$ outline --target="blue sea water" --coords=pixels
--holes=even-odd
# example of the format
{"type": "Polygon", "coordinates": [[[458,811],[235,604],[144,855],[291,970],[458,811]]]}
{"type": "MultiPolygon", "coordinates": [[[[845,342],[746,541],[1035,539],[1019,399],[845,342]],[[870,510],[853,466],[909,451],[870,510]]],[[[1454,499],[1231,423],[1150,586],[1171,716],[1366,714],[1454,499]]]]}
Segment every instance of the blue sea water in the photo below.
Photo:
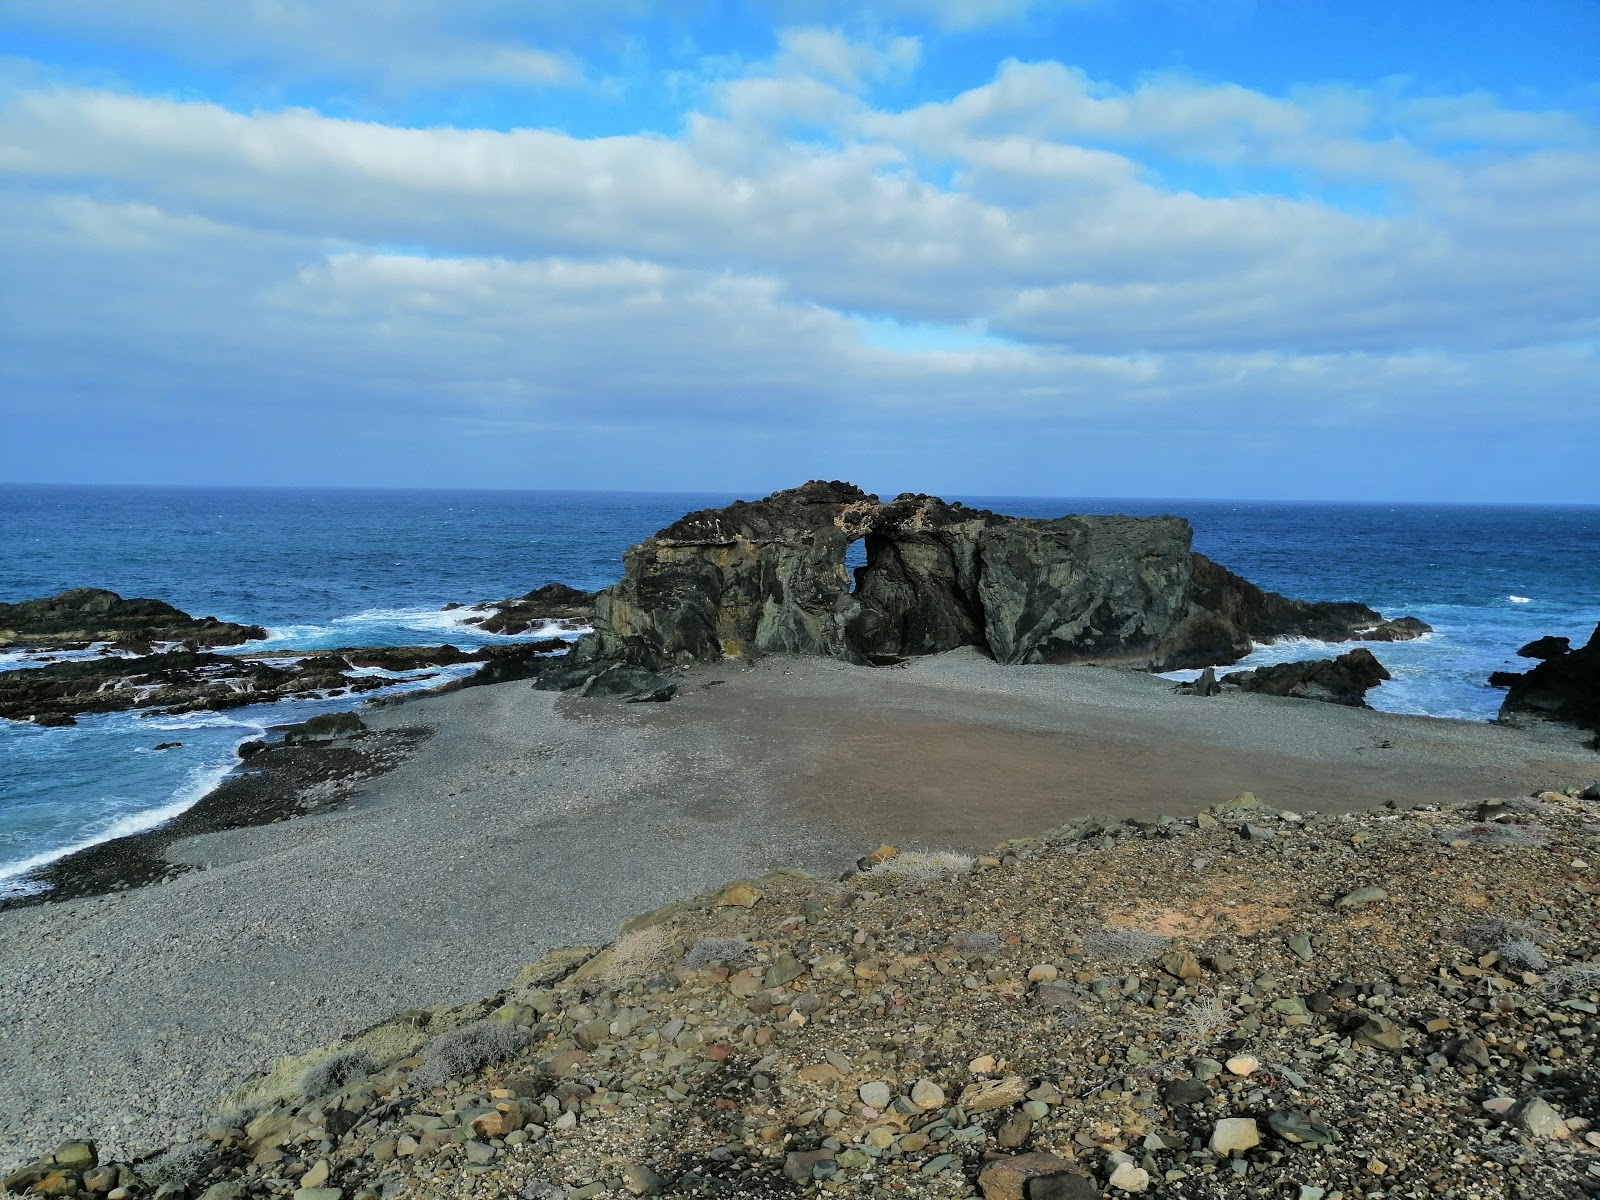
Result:
{"type": "MultiPolygon", "coordinates": [[[[691,509],[727,504],[731,494],[313,489],[0,486],[0,601],[14,602],[86,585],[164,599],[191,613],[265,625],[273,637],[248,649],[310,650],[359,645],[480,644],[493,640],[441,607],[518,595],[552,579],[592,589],[616,580],[623,551],[691,509]]],[[[1356,599],[1391,615],[1412,614],[1436,627],[1429,639],[1374,648],[1396,678],[1370,694],[1376,708],[1472,721],[1492,719],[1502,695],[1484,683],[1491,670],[1526,668],[1514,649],[1545,632],[1584,641],[1600,619],[1600,507],[1560,507],[951,497],[1021,516],[1073,513],[1181,514],[1195,527],[1195,548],[1264,587],[1304,599],[1356,599]]],[[[150,827],[202,796],[234,765],[234,747],[268,727],[359,702],[334,698],[167,718],[107,713],[58,730],[0,721],[0,892],[26,887],[26,870],[79,845],[150,827]],[[162,741],[182,741],[178,750],[153,751],[162,741]]],[[[1328,653],[1302,643],[1261,648],[1245,666],[1328,653]]],[[[0,669],[28,669],[21,656],[0,654],[0,669]]]]}

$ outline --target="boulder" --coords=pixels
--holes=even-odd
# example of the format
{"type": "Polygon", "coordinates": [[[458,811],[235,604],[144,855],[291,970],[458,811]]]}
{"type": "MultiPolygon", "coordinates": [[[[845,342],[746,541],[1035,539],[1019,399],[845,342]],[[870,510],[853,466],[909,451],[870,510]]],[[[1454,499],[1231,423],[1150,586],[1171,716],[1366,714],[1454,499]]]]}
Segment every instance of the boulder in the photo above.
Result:
{"type": "Polygon", "coordinates": [[[1586,645],[1576,649],[1566,649],[1571,644],[1567,638],[1544,637],[1521,648],[1518,655],[1543,660],[1527,672],[1519,675],[1497,671],[1495,678],[1509,688],[1497,719],[1503,723],[1514,724],[1540,720],[1560,722],[1600,732],[1600,626],[1597,626],[1586,645]]]}
{"type": "Polygon", "coordinates": [[[1223,682],[1249,692],[1317,700],[1355,707],[1366,707],[1365,692],[1392,676],[1370,651],[1362,646],[1331,660],[1314,660],[1272,665],[1249,671],[1231,673],[1223,677],[1223,682]]]}
{"type": "Polygon", "coordinates": [[[225,622],[211,616],[196,618],[164,602],[146,598],[126,599],[109,590],[79,587],[52,597],[0,605],[0,646],[23,646],[45,648],[75,646],[96,642],[111,642],[146,651],[156,642],[180,643],[191,649],[239,644],[268,637],[265,628],[225,622]]]}
{"type": "Polygon", "coordinates": [[[1359,604],[1310,604],[1265,592],[1191,551],[1192,529],[1179,517],[1066,516],[1050,519],[1015,518],[908,492],[886,503],[849,483],[816,481],[758,500],[690,514],[625,553],[623,579],[595,599],[593,630],[560,665],[540,672],[540,686],[579,687],[602,665],[624,663],[650,670],[769,653],[818,655],[871,665],[973,645],[1003,663],[1106,663],[1161,669],[1234,662],[1258,642],[1286,636],[1390,640],[1417,636],[1428,628],[1409,618],[1394,622],[1359,604]],[[847,549],[863,540],[867,562],[852,573],[844,566],[847,549]]]}

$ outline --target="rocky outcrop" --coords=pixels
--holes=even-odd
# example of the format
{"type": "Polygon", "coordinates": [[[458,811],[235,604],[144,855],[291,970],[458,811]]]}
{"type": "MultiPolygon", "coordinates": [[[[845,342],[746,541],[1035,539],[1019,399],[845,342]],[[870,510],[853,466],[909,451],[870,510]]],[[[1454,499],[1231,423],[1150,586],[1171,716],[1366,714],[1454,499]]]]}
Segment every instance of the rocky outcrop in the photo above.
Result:
{"type": "Polygon", "coordinates": [[[265,628],[220,621],[212,616],[196,618],[162,601],[144,598],[126,599],[104,589],[78,588],[52,597],[0,605],[0,646],[20,646],[61,649],[107,641],[119,647],[147,651],[157,642],[179,643],[189,649],[235,645],[268,637],[265,628]]]}
{"type": "Polygon", "coordinates": [[[1358,603],[1306,603],[1264,591],[1191,550],[1192,529],[1181,517],[1066,517],[1044,520],[1009,517],[914,493],[886,503],[848,483],[814,481],[755,502],[692,513],[627,552],[622,580],[596,597],[593,631],[544,682],[552,686],[575,686],[606,664],[625,663],[651,670],[762,653],[809,654],[866,664],[978,645],[1003,663],[1112,663],[1159,669],[1231,663],[1248,653],[1253,644],[1291,635],[1329,640],[1403,640],[1428,631],[1410,617],[1395,622],[1358,603]],[[847,548],[858,540],[865,543],[866,564],[852,574],[844,567],[847,548]]]}
{"type": "Polygon", "coordinates": [[[505,635],[519,635],[554,628],[567,631],[577,631],[586,628],[592,618],[597,593],[581,591],[558,582],[552,582],[521,596],[487,605],[492,611],[487,616],[465,618],[463,623],[474,625],[486,632],[505,635]]]}
{"type": "Polygon", "coordinates": [[[1557,721],[1600,732],[1600,626],[1597,626],[1586,645],[1572,650],[1568,638],[1544,637],[1521,648],[1518,655],[1542,660],[1533,669],[1520,675],[1498,672],[1491,678],[1491,684],[1510,688],[1497,718],[1503,723],[1518,724],[1531,719],[1557,721]]]}
{"type": "Polygon", "coordinates": [[[1271,665],[1248,671],[1231,673],[1223,677],[1221,682],[1248,692],[1324,701],[1354,707],[1366,707],[1365,695],[1370,689],[1391,678],[1390,674],[1370,651],[1361,646],[1331,660],[1314,660],[1271,665]]]}

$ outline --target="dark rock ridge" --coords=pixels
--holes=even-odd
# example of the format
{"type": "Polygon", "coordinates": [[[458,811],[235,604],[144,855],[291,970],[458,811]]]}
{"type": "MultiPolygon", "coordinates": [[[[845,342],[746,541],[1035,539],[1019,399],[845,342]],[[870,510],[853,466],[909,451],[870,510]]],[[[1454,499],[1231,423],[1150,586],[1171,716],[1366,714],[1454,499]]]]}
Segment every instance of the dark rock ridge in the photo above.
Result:
{"type": "Polygon", "coordinates": [[[619,662],[657,672],[672,666],[764,653],[818,655],[871,664],[976,645],[1004,663],[1107,663],[1161,670],[1235,662],[1256,643],[1293,635],[1324,640],[1405,640],[1429,631],[1413,618],[1390,620],[1358,603],[1306,603],[1264,591],[1191,550],[1192,529],[1179,517],[1067,516],[1055,519],[1015,518],[909,492],[886,503],[848,483],[814,481],[760,500],[692,513],[625,553],[623,580],[596,597],[592,632],[541,679],[541,687],[579,686],[602,668],[619,662]],[[847,547],[864,539],[867,562],[851,575],[844,565],[847,547]]]}
{"type": "Polygon", "coordinates": [[[1600,624],[1586,645],[1570,650],[1569,639],[1547,636],[1522,647],[1518,655],[1542,660],[1528,672],[1520,674],[1497,672],[1489,679],[1493,686],[1507,686],[1509,690],[1498,715],[1500,722],[1515,724],[1531,718],[1557,721],[1600,732],[1600,624]]]}
{"type": "Polygon", "coordinates": [[[166,714],[226,709],[272,701],[316,695],[365,693],[391,685],[393,678],[351,674],[354,667],[374,667],[401,672],[480,661],[486,670],[500,665],[502,673],[484,681],[529,677],[531,669],[520,664],[568,647],[560,638],[535,642],[483,647],[469,653],[449,645],[434,647],[377,647],[320,652],[297,660],[279,656],[223,655],[185,650],[131,657],[107,656],[89,660],[53,663],[44,667],[0,672],[0,717],[51,726],[71,725],[80,714],[147,709],[166,714]]]}
{"type": "Polygon", "coordinates": [[[1353,707],[1365,707],[1365,693],[1392,676],[1369,650],[1360,646],[1332,660],[1314,660],[1271,665],[1248,671],[1229,673],[1220,681],[1248,692],[1325,701],[1353,707]]]}
{"type": "Polygon", "coordinates": [[[358,692],[379,689],[392,681],[383,677],[345,676],[348,663],[335,655],[316,655],[285,665],[193,651],[176,651],[133,658],[110,657],[52,664],[41,668],[0,672],[0,717],[49,725],[69,725],[81,714],[148,709],[165,714],[227,709],[315,693],[358,692]]]}
{"type": "Polygon", "coordinates": [[[113,592],[95,588],[77,588],[52,597],[0,605],[0,646],[22,646],[60,649],[107,641],[121,648],[148,650],[154,642],[180,643],[190,649],[235,645],[268,637],[265,628],[221,621],[212,616],[196,618],[165,602],[146,598],[125,599],[113,592]]]}

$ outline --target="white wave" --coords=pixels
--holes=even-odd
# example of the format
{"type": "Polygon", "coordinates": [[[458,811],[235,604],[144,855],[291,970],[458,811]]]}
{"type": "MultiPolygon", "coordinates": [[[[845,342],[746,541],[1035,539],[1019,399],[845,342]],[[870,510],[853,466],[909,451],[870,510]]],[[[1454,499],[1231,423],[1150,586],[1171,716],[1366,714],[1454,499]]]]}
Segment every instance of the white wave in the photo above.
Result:
{"type": "Polygon", "coordinates": [[[520,635],[499,635],[480,629],[470,618],[482,619],[495,613],[492,605],[483,604],[444,610],[427,609],[375,608],[336,618],[326,623],[308,623],[268,627],[268,638],[236,649],[257,653],[277,643],[337,639],[346,645],[362,645],[362,629],[392,627],[452,637],[468,634],[479,639],[513,641],[550,637],[570,638],[588,632],[588,626],[570,628],[553,618],[520,635]]]}
{"type": "MultiPolygon", "coordinates": [[[[0,895],[16,895],[36,893],[45,889],[26,876],[55,861],[98,844],[150,830],[181,814],[218,786],[237,764],[234,760],[224,764],[196,767],[182,786],[167,803],[158,807],[124,815],[94,834],[75,843],[45,851],[16,862],[0,864],[0,895]]],[[[241,739],[234,749],[236,758],[237,746],[247,739],[241,739]]]]}
{"type": "Polygon", "coordinates": [[[265,726],[255,723],[217,714],[201,718],[172,721],[150,720],[140,727],[162,731],[179,731],[215,728],[237,728],[247,730],[256,735],[265,733],[265,726]]]}
{"type": "Polygon", "coordinates": [[[1511,603],[1518,604],[1522,604],[1531,603],[1531,598],[1509,594],[1508,599],[1511,603]]]}

